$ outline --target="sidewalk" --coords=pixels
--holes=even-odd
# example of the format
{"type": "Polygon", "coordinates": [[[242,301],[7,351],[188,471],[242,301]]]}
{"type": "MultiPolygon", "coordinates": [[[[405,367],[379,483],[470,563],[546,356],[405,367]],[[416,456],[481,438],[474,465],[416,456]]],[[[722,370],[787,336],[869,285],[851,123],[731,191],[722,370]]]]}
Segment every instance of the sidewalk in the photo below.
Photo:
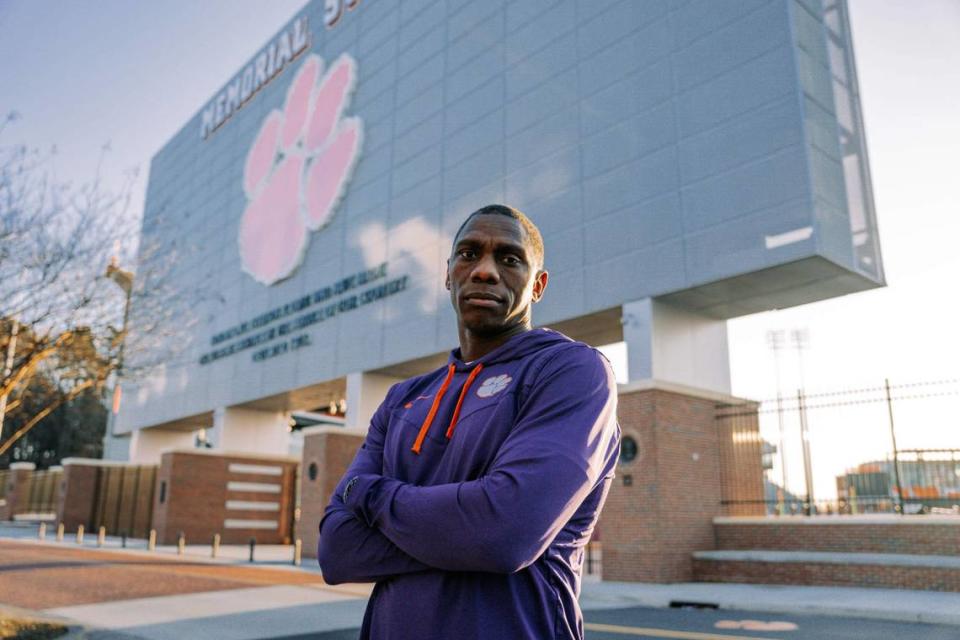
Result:
{"type": "MultiPolygon", "coordinates": [[[[45,609],[36,613],[74,621],[92,629],[102,629],[154,640],[207,637],[222,640],[283,636],[359,627],[370,585],[347,585],[332,587],[324,584],[314,559],[304,558],[302,567],[292,566],[292,547],[259,545],[255,551],[256,564],[248,563],[249,548],[241,545],[222,545],[217,559],[210,558],[210,545],[188,545],[183,556],[178,556],[176,547],[168,545],[149,552],[144,540],[127,540],[128,547],[122,550],[120,538],[106,538],[103,550],[141,557],[228,566],[291,571],[291,583],[111,601],[45,609]],[[306,576],[317,578],[303,583],[306,576]]],[[[584,612],[635,607],[665,608],[683,603],[745,611],[849,617],[893,621],[960,625],[960,593],[947,593],[878,589],[689,583],[672,585],[587,581],[583,585],[581,604],[584,612]]],[[[41,547],[81,548],[72,536],[59,543],[49,533],[45,541],[38,541],[36,527],[0,525],[0,538],[41,547]]],[[[96,551],[96,536],[84,538],[83,551],[96,551]]],[[[82,637],[121,637],[114,635],[90,635],[82,637]]]]}

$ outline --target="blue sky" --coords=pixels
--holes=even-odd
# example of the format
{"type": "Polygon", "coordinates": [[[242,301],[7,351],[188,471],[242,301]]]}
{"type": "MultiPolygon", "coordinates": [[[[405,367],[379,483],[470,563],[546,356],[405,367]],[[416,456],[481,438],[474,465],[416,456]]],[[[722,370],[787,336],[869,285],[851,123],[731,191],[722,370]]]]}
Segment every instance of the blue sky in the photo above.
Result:
{"type": "MultiPolygon", "coordinates": [[[[734,393],[747,397],[768,398],[776,394],[774,361],[765,339],[767,330],[800,328],[808,330],[811,344],[802,357],[803,384],[816,390],[878,384],[887,376],[896,383],[960,377],[960,305],[958,301],[960,214],[956,189],[960,147],[960,2],[947,0],[850,0],[855,48],[882,247],[889,287],[797,308],[737,319],[729,323],[734,393]]],[[[110,143],[103,174],[118,183],[127,169],[140,168],[132,203],[141,209],[150,158],[254,51],[305,3],[301,0],[167,0],[163,2],[131,2],[127,0],[0,0],[0,113],[16,108],[22,119],[2,134],[1,143],[20,142],[59,149],[54,166],[59,177],[81,183],[93,178],[102,145],[110,143]]],[[[958,428],[933,409],[910,416],[907,430],[944,443],[942,429],[958,428]]],[[[780,377],[783,388],[799,387],[801,363],[789,352],[781,360],[780,377]]]]}

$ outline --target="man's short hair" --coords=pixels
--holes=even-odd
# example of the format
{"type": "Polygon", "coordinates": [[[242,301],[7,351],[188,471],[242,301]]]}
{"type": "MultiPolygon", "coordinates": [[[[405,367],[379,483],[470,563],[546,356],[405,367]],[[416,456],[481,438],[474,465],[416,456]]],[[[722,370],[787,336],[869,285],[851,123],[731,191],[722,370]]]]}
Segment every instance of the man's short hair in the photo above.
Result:
{"type": "Polygon", "coordinates": [[[477,210],[468,215],[455,234],[453,243],[456,247],[456,242],[468,222],[476,216],[481,215],[503,215],[514,219],[522,226],[526,233],[530,248],[538,269],[542,269],[544,265],[544,246],[542,236],[537,226],[522,212],[512,207],[500,204],[491,204],[477,210]]]}

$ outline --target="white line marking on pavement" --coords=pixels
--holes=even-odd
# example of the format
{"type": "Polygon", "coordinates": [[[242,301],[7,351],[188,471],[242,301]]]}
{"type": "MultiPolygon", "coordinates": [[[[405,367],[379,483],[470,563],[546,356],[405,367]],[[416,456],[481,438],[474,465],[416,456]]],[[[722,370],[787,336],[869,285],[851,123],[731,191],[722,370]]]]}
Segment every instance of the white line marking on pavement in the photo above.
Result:
{"type": "Polygon", "coordinates": [[[601,632],[657,638],[667,638],[681,640],[773,640],[756,636],[749,637],[720,634],[683,631],[655,628],[633,627],[595,623],[584,623],[584,629],[601,632]]]}

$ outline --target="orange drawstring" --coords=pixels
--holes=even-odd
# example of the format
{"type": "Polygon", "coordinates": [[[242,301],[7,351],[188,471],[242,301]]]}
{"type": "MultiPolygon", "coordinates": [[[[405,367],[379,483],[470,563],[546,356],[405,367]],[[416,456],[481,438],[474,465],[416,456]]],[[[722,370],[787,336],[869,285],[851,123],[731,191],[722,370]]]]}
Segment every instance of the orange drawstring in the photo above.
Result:
{"type": "Polygon", "coordinates": [[[446,391],[455,372],[455,366],[452,362],[448,368],[448,373],[435,397],[430,410],[422,424],[414,444],[411,450],[418,455],[421,449],[422,443],[437,412],[442,397],[446,391]]]}
{"type": "Polygon", "coordinates": [[[452,437],[455,427],[457,423],[461,407],[468,390],[470,386],[483,367],[482,363],[479,363],[472,371],[465,382],[459,397],[449,426],[446,432],[446,438],[449,439],[452,437]]]}

